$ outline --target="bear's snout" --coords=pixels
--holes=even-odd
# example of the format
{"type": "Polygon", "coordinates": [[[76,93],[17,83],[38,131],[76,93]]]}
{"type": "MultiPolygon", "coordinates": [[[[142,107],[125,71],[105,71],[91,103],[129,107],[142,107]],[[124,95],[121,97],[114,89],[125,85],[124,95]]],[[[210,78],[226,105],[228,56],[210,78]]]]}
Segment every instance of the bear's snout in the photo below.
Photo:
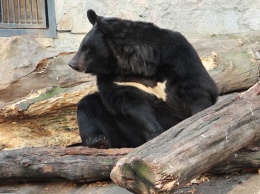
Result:
{"type": "Polygon", "coordinates": [[[71,59],[73,60],[70,60],[68,64],[72,69],[77,70],[77,62],[76,64],[75,60],[71,59]]]}

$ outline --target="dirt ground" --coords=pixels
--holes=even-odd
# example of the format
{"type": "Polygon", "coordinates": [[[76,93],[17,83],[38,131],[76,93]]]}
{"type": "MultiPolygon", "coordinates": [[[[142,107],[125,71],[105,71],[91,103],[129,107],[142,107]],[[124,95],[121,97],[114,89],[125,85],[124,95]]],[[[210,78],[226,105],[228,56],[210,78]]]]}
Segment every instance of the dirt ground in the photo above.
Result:
{"type": "Polygon", "coordinates": [[[181,190],[175,193],[193,193],[192,190],[193,192],[192,186],[194,189],[194,193],[197,194],[250,194],[260,194],[260,175],[256,173],[252,173],[248,174],[229,175],[219,176],[215,176],[209,177],[209,181],[206,182],[201,184],[195,185],[190,186],[192,187],[180,189],[181,190]]]}
{"type": "MultiPolygon", "coordinates": [[[[27,183],[12,183],[2,182],[0,185],[0,193],[31,194],[95,194],[130,194],[132,193],[110,182],[104,182],[92,184],[79,184],[68,182],[61,182],[27,183]]],[[[188,187],[184,187],[175,192],[174,194],[260,194],[260,174],[256,173],[246,173],[244,174],[231,175],[211,176],[207,176],[209,180],[203,183],[199,184],[193,184],[188,187]]]]}

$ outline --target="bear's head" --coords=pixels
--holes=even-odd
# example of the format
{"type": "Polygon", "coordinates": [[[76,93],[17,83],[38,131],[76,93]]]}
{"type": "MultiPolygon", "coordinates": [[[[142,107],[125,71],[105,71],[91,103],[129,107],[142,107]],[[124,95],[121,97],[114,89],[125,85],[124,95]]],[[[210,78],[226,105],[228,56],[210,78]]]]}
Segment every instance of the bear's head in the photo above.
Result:
{"type": "MultiPolygon", "coordinates": [[[[127,75],[131,74],[145,76],[153,76],[156,72],[160,57],[158,51],[154,50],[147,42],[150,42],[150,39],[143,44],[139,42],[147,38],[146,33],[143,33],[144,24],[140,22],[135,22],[112,17],[110,18],[99,16],[92,10],[88,10],[87,14],[89,22],[94,26],[92,28],[84,38],[76,54],[69,63],[69,66],[75,70],[86,73],[91,73],[98,76],[103,75],[114,74],[127,75]]],[[[150,28],[151,24],[147,24],[150,28]]]]}
{"type": "Polygon", "coordinates": [[[104,75],[112,73],[115,71],[116,61],[105,39],[104,34],[100,29],[98,25],[98,21],[104,17],[99,16],[92,10],[88,10],[87,14],[89,22],[94,26],[87,34],[82,41],[78,50],[75,56],[71,60],[68,65],[73,69],[80,72],[89,73],[96,75],[104,75]]]}

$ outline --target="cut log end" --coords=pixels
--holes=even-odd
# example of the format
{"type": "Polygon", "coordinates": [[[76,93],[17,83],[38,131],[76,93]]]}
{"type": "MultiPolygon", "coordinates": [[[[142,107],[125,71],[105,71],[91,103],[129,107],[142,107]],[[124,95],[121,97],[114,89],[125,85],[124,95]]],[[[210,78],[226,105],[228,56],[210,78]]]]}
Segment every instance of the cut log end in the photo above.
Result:
{"type": "Polygon", "coordinates": [[[161,186],[154,184],[156,180],[153,170],[154,169],[152,165],[149,163],[144,162],[146,161],[135,160],[137,161],[132,161],[131,164],[123,162],[125,160],[120,160],[120,161],[112,170],[110,176],[113,181],[122,187],[124,187],[133,192],[139,192],[135,189],[138,188],[142,188],[142,191],[146,191],[146,193],[153,193],[155,192],[154,188],[159,187],[161,186]],[[120,172],[119,168],[120,169],[124,169],[124,174],[117,172],[120,172]]]}

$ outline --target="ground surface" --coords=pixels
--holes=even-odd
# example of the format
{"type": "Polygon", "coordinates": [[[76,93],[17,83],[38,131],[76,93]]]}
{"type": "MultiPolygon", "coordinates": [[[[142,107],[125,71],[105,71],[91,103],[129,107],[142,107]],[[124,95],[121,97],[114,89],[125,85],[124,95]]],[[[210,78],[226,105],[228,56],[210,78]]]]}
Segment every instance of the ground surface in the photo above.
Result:
{"type": "MultiPolygon", "coordinates": [[[[110,182],[106,182],[91,184],[78,184],[67,182],[36,183],[8,183],[0,183],[0,193],[34,194],[43,194],[47,193],[54,194],[131,194],[130,192],[110,182]]],[[[256,173],[233,175],[218,176],[208,177],[210,181],[200,184],[194,184],[188,187],[185,187],[177,191],[176,194],[226,194],[260,194],[260,175],[256,173]]]]}

